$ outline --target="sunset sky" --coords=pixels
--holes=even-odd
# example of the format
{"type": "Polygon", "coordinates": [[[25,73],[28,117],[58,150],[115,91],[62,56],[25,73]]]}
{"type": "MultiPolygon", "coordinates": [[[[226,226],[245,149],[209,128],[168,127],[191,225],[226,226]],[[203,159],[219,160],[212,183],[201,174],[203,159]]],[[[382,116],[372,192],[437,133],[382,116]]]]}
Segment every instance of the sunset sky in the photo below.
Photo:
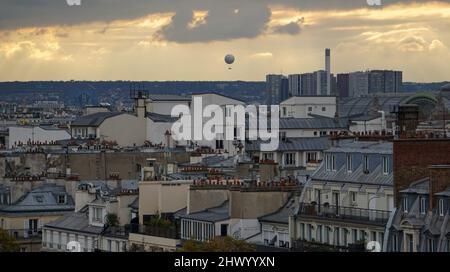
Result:
{"type": "Polygon", "coordinates": [[[82,6],[68,6],[65,0],[0,0],[0,81],[27,80],[255,80],[265,80],[265,75],[271,73],[291,74],[323,69],[324,47],[332,48],[332,69],[334,73],[371,69],[396,69],[404,71],[404,80],[426,82],[450,80],[450,1],[406,1],[384,0],[382,8],[367,6],[366,0],[126,0],[82,0],[82,6]],[[236,55],[236,62],[229,71],[222,58],[228,53],[236,55]]]}

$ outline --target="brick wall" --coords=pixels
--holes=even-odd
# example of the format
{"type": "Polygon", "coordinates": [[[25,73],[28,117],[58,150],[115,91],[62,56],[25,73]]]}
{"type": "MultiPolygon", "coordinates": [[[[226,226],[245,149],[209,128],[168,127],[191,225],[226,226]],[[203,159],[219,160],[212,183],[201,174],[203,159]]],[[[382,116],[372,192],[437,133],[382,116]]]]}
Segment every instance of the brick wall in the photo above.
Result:
{"type": "Polygon", "coordinates": [[[393,164],[394,168],[394,189],[396,204],[399,203],[399,196],[398,192],[408,187],[413,182],[425,177],[429,177],[430,173],[429,167],[433,165],[450,165],[450,139],[403,139],[394,141],[393,152],[393,156],[394,160],[393,164]]]}

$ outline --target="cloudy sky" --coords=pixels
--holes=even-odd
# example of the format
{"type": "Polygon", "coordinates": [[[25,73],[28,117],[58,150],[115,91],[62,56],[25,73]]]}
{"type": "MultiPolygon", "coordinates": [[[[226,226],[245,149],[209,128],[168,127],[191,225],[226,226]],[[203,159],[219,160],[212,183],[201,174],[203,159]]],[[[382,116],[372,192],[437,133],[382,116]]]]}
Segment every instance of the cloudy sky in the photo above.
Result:
{"type": "Polygon", "coordinates": [[[307,72],[324,68],[324,47],[332,48],[332,68],[334,73],[371,69],[398,69],[404,71],[405,80],[426,82],[450,80],[450,1],[434,1],[384,0],[381,7],[369,6],[366,0],[123,0],[81,0],[82,6],[68,6],[65,0],[0,0],[0,81],[29,80],[264,80],[266,74],[273,73],[289,74],[307,72]],[[230,71],[222,59],[228,52],[236,55],[236,62],[230,71]]]}

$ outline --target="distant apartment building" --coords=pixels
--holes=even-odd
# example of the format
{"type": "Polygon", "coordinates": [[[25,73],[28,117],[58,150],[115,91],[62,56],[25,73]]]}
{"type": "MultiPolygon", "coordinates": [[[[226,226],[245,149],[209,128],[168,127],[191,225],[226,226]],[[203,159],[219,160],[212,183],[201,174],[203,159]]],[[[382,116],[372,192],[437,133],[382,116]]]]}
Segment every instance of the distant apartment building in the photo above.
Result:
{"type": "Polygon", "coordinates": [[[353,72],[355,73],[350,73],[349,78],[349,96],[352,97],[358,97],[363,96],[368,94],[369,90],[369,73],[367,72],[353,72]]]}
{"type": "Polygon", "coordinates": [[[327,71],[320,70],[311,73],[297,74],[293,74],[288,76],[289,86],[289,92],[288,92],[290,96],[324,96],[333,94],[335,90],[336,78],[330,73],[330,94],[328,90],[327,71]]]}
{"type": "Polygon", "coordinates": [[[289,97],[289,87],[288,78],[282,75],[276,75],[272,74],[266,76],[266,93],[267,91],[266,104],[269,105],[276,105],[278,104],[289,97]]]}
{"type": "Polygon", "coordinates": [[[351,97],[358,97],[365,96],[369,94],[384,93],[397,93],[402,91],[403,74],[401,71],[383,70],[370,70],[372,71],[356,72],[338,75],[337,86],[338,84],[339,93],[344,97],[350,96],[351,97]]]}
{"type": "Polygon", "coordinates": [[[349,74],[338,74],[337,77],[337,94],[340,98],[344,98],[349,97],[349,83],[350,77],[349,79],[349,74]]]}

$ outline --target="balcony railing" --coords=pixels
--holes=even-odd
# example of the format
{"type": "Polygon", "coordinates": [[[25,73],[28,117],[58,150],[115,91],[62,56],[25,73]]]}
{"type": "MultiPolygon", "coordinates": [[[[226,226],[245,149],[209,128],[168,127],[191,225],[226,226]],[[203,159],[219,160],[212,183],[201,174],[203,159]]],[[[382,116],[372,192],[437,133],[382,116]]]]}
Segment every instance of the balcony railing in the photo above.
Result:
{"type": "Polygon", "coordinates": [[[132,224],[130,233],[134,233],[146,235],[151,236],[166,238],[173,239],[180,239],[180,232],[178,227],[172,226],[165,227],[146,225],[142,225],[132,224]]]}
{"type": "Polygon", "coordinates": [[[311,217],[317,217],[338,220],[358,221],[358,222],[371,224],[384,225],[387,223],[390,216],[390,212],[388,211],[365,209],[350,207],[327,205],[323,205],[302,203],[301,208],[300,216],[311,217]]]}
{"type": "Polygon", "coordinates": [[[42,229],[40,228],[36,229],[6,229],[6,230],[9,234],[11,236],[17,239],[34,239],[34,238],[38,239],[42,238],[42,229]]]}

